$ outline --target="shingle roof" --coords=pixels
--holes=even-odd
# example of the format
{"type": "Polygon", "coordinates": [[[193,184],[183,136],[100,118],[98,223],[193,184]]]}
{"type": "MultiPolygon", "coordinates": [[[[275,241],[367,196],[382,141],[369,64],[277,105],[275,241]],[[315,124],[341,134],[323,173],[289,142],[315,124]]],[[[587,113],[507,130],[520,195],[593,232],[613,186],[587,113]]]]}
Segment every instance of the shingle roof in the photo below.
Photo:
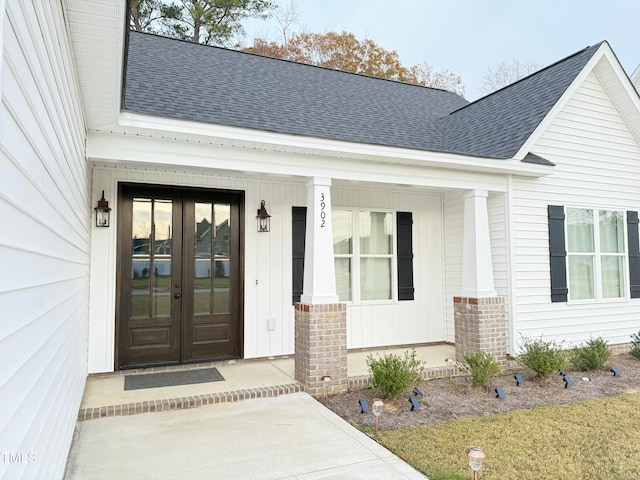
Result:
{"type": "Polygon", "coordinates": [[[512,158],[556,103],[600,46],[598,43],[579,52],[472,103],[454,112],[444,120],[445,148],[455,152],[463,152],[470,155],[503,158],[512,158]]]}
{"type": "Polygon", "coordinates": [[[505,159],[514,154],[580,71],[597,47],[591,47],[511,86],[470,104],[463,98],[451,92],[354,74],[214,47],[201,45],[130,31],[125,78],[124,108],[138,113],[281,133],[422,150],[451,152],[505,159]]]}

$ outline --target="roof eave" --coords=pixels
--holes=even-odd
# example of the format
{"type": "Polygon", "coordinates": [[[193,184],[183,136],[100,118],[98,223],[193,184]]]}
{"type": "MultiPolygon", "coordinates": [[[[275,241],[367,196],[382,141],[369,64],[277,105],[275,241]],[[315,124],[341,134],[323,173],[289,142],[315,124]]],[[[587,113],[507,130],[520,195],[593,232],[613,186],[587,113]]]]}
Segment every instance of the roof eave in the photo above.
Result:
{"type": "Polygon", "coordinates": [[[267,131],[190,121],[172,119],[158,116],[143,115],[128,111],[121,111],[118,124],[129,133],[134,133],[141,128],[147,136],[149,131],[157,132],[159,137],[166,138],[188,135],[202,143],[220,144],[252,149],[305,155],[326,156],[386,164],[401,164],[443,169],[471,171],[482,173],[539,177],[551,174],[554,170],[548,165],[523,162],[515,158],[505,158],[501,159],[467,155],[459,153],[431,151],[342,141],[323,138],[277,133],[267,131]]]}

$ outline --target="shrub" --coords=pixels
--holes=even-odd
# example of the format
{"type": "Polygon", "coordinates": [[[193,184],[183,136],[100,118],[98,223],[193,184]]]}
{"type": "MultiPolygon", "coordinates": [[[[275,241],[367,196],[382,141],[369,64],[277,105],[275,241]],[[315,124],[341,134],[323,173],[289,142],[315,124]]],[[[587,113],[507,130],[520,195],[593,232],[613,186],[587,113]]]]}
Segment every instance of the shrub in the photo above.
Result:
{"type": "Polygon", "coordinates": [[[522,364],[527,367],[533,370],[540,376],[545,376],[558,371],[564,369],[566,365],[566,352],[554,341],[546,341],[541,337],[536,339],[532,339],[528,337],[523,337],[522,344],[524,351],[519,357],[522,364]]]}
{"type": "Polygon", "coordinates": [[[598,370],[603,368],[612,355],[612,353],[606,342],[603,338],[599,337],[595,339],[591,339],[584,344],[573,349],[571,353],[571,364],[574,369],[580,371],[598,370]]]}
{"type": "Polygon", "coordinates": [[[407,350],[404,355],[404,359],[397,355],[393,354],[378,355],[378,359],[368,354],[367,361],[367,365],[372,376],[371,385],[380,390],[385,398],[394,398],[400,395],[413,385],[419,384],[421,380],[425,362],[416,358],[416,351],[412,349],[411,353],[407,350]]]}
{"type": "Polygon", "coordinates": [[[485,386],[495,378],[500,372],[500,367],[492,355],[486,352],[478,352],[472,354],[464,355],[464,361],[468,364],[470,372],[471,372],[470,383],[475,386],[485,386]]]}
{"type": "Polygon", "coordinates": [[[632,334],[631,337],[632,341],[631,342],[631,347],[630,354],[635,358],[640,359],[640,332],[636,333],[638,334],[632,334]]]}

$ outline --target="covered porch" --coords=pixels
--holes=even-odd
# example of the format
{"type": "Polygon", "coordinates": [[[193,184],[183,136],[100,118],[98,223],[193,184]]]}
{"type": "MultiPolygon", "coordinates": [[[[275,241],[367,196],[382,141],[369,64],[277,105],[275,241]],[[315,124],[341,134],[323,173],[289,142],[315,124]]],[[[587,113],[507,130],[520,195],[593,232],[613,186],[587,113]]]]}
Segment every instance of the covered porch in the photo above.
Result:
{"type": "MultiPolygon", "coordinates": [[[[90,375],[87,381],[78,417],[79,421],[112,416],[130,415],[149,412],[184,409],[207,405],[240,401],[246,399],[271,397],[304,391],[304,387],[295,380],[294,357],[290,356],[267,359],[229,361],[151,368],[90,375]],[[216,367],[225,381],[130,390],[124,390],[125,376],[160,372],[198,369],[216,367]]],[[[366,360],[368,355],[386,354],[391,353],[402,356],[405,351],[415,348],[418,358],[426,363],[423,378],[438,378],[448,375],[453,366],[446,360],[455,356],[455,346],[443,343],[435,345],[352,351],[347,355],[349,385],[358,388],[366,386],[369,378],[366,360]]]]}

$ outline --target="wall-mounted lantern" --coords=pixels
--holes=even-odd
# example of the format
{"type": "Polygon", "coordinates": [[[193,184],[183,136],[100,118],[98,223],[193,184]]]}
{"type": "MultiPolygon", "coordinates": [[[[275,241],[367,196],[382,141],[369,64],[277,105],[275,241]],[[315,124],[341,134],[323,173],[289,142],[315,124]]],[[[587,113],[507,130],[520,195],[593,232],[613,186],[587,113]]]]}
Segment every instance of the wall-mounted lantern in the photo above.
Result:
{"type": "Polygon", "coordinates": [[[265,202],[266,201],[262,200],[260,209],[258,210],[257,219],[257,232],[270,232],[270,216],[267,211],[265,206],[265,202]]]}
{"type": "Polygon", "coordinates": [[[96,209],[95,207],[96,217],[96,227],[109,227],[110,215],[111,208],[109,208],[108,202],[104,197],[104,191],[103,189],[101,199],[99,200],[96,209]]]}

